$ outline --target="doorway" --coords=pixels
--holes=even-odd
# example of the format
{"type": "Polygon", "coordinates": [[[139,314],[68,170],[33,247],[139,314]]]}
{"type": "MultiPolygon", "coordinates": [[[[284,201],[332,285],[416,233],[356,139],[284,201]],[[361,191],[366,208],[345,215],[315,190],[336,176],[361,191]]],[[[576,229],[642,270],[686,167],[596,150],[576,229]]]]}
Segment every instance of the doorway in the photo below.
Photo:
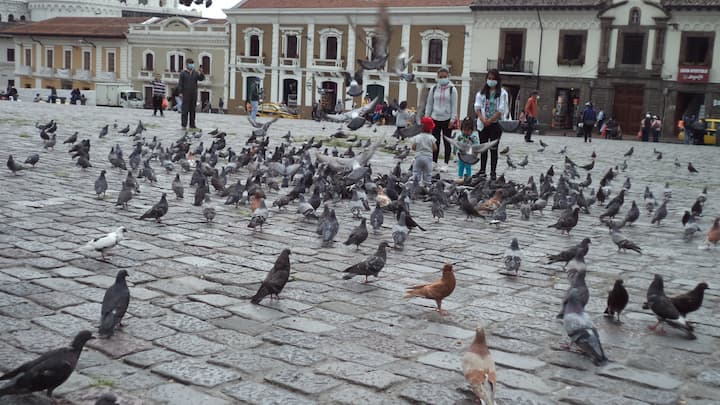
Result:
{"type": "Polygon", "coordinates": [[[283,79],[283,94],[282,101],[286,106],[291,107],[297,107],[298,89],[298,81],[295,79],[283,79]]]}
{"type": "Polygon", "coordinates": [[[144,106],[146,109],[153,108],[153,91],[151,86],[144,86],[144,97],[145,103],[144,101],[144,106]]]}
{"type": "Polygon", "coordinates": [[[321,106],[326,113],[334,113],[335,107],[337,100],[337,83],[330,81],[323,81],[321,85],[323,92],[321,100],[321,106]]]}
{"type": "Polygon", "coordinates": [[[380,85],[372,84],[371,85],[367,85],[366,94],[366,96],[370,98],[370,100],[374,100],[377,97],[379,97],[378,103],[382,103],[384,100],[384,90],[385,92],[384,86],[380,85]]]}
{"type": "Polygon", "coordinates": [[[520,110],[524,108],[524,105],[521,105],[518,101],[518,97],[520,90],[520,86],[512,85],[503,85],[503,88],[507,91],[509,98],[509,103],[510,103],[508,112],[510,116],[510,119],[519,119],[520,110]]]}
{"type": "Polygon", "coordinates": [[[640,122],[644,116],[644,90],[643,86],[636,86],[624,84],[622,85],[616,85],[613,100],[613,117],[621,127],[625,133],[634,133],[640,128],[640,122]]]}
{"type": "Polygon", "coordinates": [[[555,103],[552,126],[558,129],[572,129],[579,119],[580,107],[580,93],[578,89],[570,88],[557,88],[556,90],[555,103]]]}
{"type": "Polygon", "coordinates": [[[210,92],[208,91],[200,91],[200,108],[202,112],[209,112],[208,107],[209,107],[210,99],[210,92]]]}

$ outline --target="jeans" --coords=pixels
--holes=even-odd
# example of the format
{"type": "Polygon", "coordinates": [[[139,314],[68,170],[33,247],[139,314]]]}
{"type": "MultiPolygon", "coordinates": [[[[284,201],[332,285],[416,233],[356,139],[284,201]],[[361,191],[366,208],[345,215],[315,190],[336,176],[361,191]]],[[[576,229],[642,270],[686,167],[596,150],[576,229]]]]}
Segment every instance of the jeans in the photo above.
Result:
{"type": "Polygon", "coordinates": [[[654,129],[653,132],[653,142],[657,143],[659,140],[661,134],[661,130],[659,129],[654,129]]]}
{"type": "Polygon", "coordinates": [[[188,125],[188,119],[190,128],[196,128],[195,118],[196,114],[197,93],[189,93],[183,95],[182,103],[181,126],[185,129],[188,125]]]}
{"type": "Polygon", "coordinates": [[[586,143],[589,139],[591,143],[592,133],[592,132],[594,128],[594,125],[586,125],[590,123],[589,122],[583,124],[583,130],[584,140],[586,143]]]}
{"type": "Polygon", "coordinates": [[[155,116],[159,110],[161,116],[163,116],[162,102],[165,96],[161,95],[155,95],[152,100],[153,102],[153,116],[155,116]]]}
{"type": "Polygon", "coordinates": [[[183,101],[181,97],[177,96],[175,98],[175,108],[177,112],[181,112],[182,108],[183,101]]]}
{"type": "Polygon", "coordinates": [[[536,123],[536,119],[535,118],[531,116],[527,116],[526,121],[527,128],[525,136],[525,141],[530,141],[531,139],[532,133],[534,132],[536,123]]]}
{"type": "MultiPolygon", "coordinates": [[[[499,144],[487,151],[482,152],[480,156],[481,160],[481,166],[480,173],[485,175],[488,159],[488,153],[490,154],[491,174],[493,178],[496,174],[496,170],[498,159],[498,150],[499,144]]],[[[479,132],[479,139],[480,143],[484,143],[500,139],[502,134],[502,129],[497,122],[483,128],[483,130],[479,132]]]]}
{"type": "Polygon", "coordinates": [[[421,154],[417,154],[415,158],[413,165],[413,173],[414,179],[418,180],[419,184],[428,185],[431,183],[431,176],[432,170],[433,160],[431,155],[421,154]]]}
{"type": "Polygon", "coordinates": [[[691,144],[691,139],[693,136],[693,134],[691,130],[690,131],[687,127],[683,129],[684,135],[683,145],[684,144],[691,144]]]}
{"type": "Polygon", "coordinates": [[[652,130],[651,128],[643,127],[641,130],[641,138],[642,142],[648,142],[649,140],[650,133],[652,130]]]}
{"type": "Polygon", "coordinates": [[[472,176],[472,166],[468,164],[465,163],[458,158],[458,177],[463,178],[466,176],[472,176]]]}
{"type": "Polygon", "coordinates": [[[438,160],[441,142],[444,144],[444,158],[445,164],[449,163],[452,148],[449,142],[441,138],[444,136],[451,138],[452,136],[452,130],[449,125],[450,125],[450,119],[442,121],[433,120],[435,125],[432,133],[436,140],[437,150],[433,154],[433,162],[437,162],[438,160]]]}
{"type": "Polygon", "coordinates": [[[253,122],[256,121],[257,114],[259,105],[259,103],[256,99],[256,101],[251,101],[251,108],[250,117],[253,122]]]}

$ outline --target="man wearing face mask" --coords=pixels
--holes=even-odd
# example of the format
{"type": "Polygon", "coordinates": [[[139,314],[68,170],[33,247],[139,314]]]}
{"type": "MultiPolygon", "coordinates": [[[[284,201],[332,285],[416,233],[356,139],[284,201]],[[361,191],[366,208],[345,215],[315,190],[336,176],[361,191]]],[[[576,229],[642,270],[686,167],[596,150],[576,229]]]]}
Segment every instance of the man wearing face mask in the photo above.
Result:
{"type": "Polygon", "coordinates": [[[526,118],[527,130],[525,136],[525,142],[534,142],[531,138],[533,132],[534,132],[537,121],[538,111],[538,107],[537,100],[539,100],[539,95],[537,90],[534,90],[531,94],[526,103],[524,110],[526,118]]]}
{"type": "Polygon", "coordinates": [[[440,167],[440,171],[447,171],[447,166],[451,156],[451,145],[448,141],[443,139],[443,137],[452,138],[451,120],[457,120],[457,110],[458,96],[457,91],[448,78],[449,72],[447,68],[441,67],[437,73],[437,83],[430,90],[427,100],[424,116],[428,116],[433,119],[435,125],[432,133],[436,140],[437,147],[433,154],[433,162],[437,164],[441,139],[444,144],[444,159],[445,165],[440,167]]]}
{"type": "Polygon", "coordinates": [[[189,124],[191,130],[197,130],[195,119],[198,90],[198,81],[203,81],[205,77],[202,71],[195,70],[195,65],[193,59],[187,59],[187,68],[180,73],[178,84],[178,91],[182,99],[181,112],[181,126],[185,131],[188,127],[188,118],[189,124]]]}

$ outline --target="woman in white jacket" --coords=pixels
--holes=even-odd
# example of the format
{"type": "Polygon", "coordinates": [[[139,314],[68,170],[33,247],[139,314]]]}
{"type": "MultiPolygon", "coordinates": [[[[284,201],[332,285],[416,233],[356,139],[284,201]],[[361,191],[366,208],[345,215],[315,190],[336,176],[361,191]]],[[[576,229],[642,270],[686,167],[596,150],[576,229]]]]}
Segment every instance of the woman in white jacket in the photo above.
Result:
{"type": "MultiPolygon", "coordinates": [[[[480,143],[484,143],[500,139],[502,132],[502,128],[498,122],[508,112],[508,94],[502,87],[501,78],[498,69],[489,69],[486,79],[486,82],[481,90],[476,94],[474,106],[477,118],[477,127],[479,134],[479,139],[480,143]]],[[[490,175],[492,180],[496,180],[496,171],[498,159],[498,153],[499,143],[488,151],[482,152],[480,157],[481,159],[480,175],[484,176],[486,172],[488,153],[490,154],[490,175]]]]}

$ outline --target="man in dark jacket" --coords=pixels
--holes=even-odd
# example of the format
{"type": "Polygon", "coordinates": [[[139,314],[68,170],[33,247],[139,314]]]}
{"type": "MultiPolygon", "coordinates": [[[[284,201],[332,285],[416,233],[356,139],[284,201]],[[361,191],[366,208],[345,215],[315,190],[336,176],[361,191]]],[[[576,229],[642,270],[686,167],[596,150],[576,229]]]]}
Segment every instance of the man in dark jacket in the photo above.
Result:
{"type": "Polygon", "coordinates": [[[200,70],[195,70],[195,65],[193,59],[187,59],[187,68],[180,73],[178,84],[178,91],[182,98],[181,115],[181,125],[183,129],[187,129],[189,115],[189,124],[191,129],[197,129],[195,121],[196,108],[198,93],[198,81],[202,81],[206,78],[202,72],[202,65],[200,70]]]}

